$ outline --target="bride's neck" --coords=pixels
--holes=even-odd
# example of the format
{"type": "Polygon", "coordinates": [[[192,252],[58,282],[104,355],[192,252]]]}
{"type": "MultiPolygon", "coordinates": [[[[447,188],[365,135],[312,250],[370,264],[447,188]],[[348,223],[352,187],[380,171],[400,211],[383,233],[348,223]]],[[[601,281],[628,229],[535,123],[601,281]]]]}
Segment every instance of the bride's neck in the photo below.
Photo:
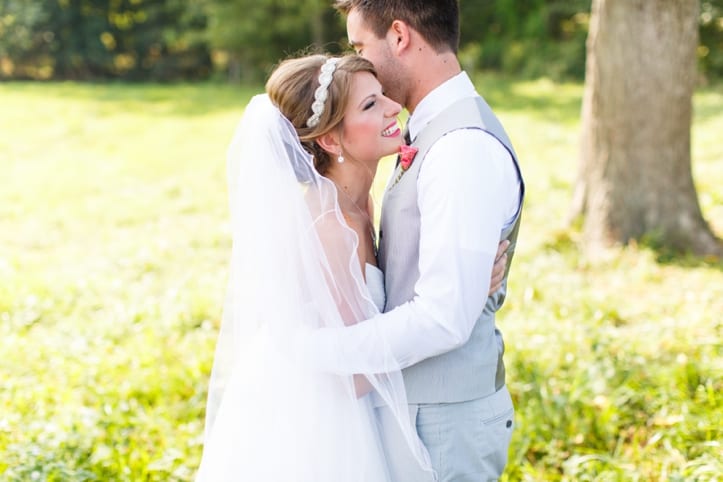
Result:
{"type": "Polygon", "coordinates": [[[357,161],[346,160],[343,165],[334,165],[327,171],[326,176],[336,184],[338,190],[344,190],[339,194],[351,200],[359,207],[366,210],[367,203],[373,179],[374,173],[368,168],[362,165],[357,161]]]}

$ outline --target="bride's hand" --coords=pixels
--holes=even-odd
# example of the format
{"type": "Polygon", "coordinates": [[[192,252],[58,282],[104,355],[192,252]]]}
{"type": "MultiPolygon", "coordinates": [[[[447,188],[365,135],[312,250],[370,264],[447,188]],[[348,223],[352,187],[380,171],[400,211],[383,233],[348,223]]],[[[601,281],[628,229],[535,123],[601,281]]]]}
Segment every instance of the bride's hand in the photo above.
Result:
{"type": "Polygon", "coordinates": [[[374,390],[373,386],[371,385],[366,377],[362,375],[353,375],[355,390],[357,398],[361,398],[369,393],[374,390]]]}
{"type": "Polygon", "coordinates": [[[499,244],[494,263],[491,276],[489,295],[491,295],[501,288],[504,278],[507,261],[507,256],[506,251],[510,244],[509,240],[502,240],[499,244]]]}

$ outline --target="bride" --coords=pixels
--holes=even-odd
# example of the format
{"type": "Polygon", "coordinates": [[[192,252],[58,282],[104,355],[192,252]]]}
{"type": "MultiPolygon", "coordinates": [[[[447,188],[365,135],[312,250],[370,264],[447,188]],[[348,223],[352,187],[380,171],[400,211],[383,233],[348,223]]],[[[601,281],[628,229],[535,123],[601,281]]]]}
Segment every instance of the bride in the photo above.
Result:
{"type": "MultiPolygon", "coordinates": [[[[391,408],[417,464],[434,479],[428,455],[410,421],[401,373],[364,373],[347,378],[322,371],[307,360],[299,346],[307,333],[320,327],[339,327],[364,321],[384,309],[383,275],[376,265],[373,208],[369,193],[380,157],[398,152],[403,142],[397,119],[401,106],[384,96],[372,64],[358,56],[331,57],[316,55],[282,62],[266,84],[267,94],[254,97],[248,105],[228,151],[228,165],[233,242],[229,286],[209,389],[204,450],[196,481],[390,482],[373,408],[382,404],[391,408]]],[[[396,366],[385,346],[378,346],[379,354],[389,357],[385,366],[396,366]]],[[[349,352],[349,359],[365,360],[364,353],[349,352]]]]}

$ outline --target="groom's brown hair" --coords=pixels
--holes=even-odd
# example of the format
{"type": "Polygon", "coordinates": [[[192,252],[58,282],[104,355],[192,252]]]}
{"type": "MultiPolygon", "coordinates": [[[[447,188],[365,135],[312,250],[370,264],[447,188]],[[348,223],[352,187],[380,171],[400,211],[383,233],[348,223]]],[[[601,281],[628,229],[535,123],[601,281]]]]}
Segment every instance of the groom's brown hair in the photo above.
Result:
{"type": "Polygon", "coordinates": [[[458,0],[335,0],[334,7],[343,14],[348,15],[350,11],[355,10],[359,12],[367,25],[375,34],[379,38],[384,37],[394,20],[401,20],[418,32],[438,53],[450,50],[456,54],[459,46],[459,13],[458,0]]]}

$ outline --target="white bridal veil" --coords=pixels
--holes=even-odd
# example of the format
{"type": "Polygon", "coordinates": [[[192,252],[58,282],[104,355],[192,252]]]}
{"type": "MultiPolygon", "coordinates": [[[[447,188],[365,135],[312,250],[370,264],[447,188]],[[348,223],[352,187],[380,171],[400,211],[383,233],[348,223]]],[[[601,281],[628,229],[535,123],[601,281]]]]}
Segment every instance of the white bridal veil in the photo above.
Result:
{"type": "MultiPolygon", "coordinates": [[[[292,125],[263,94],[250,101],[227,153],[233,242],[229,285],[209,389],[204,450],[197,481],[223,481],[376,482],[388,480],[369,396],[358,398],[353,378],[333,374],[333,367],[322,369],[304,358],[302,345],[305,334],[322,327],[340,327],[364,321],[378,313],[366,287],[356,253],[357,236],[346,224],[338,206],[335,185],[315,171],[311,157],[302,147],[292,125]]],[[[364,377],[392,411],[421,467],[431,471],[428,455],[411,425],[401,373],[363,373],[364,377]]],[[[376,360],[389,356],[385,346],[378,346],[376,360]]],[[[364,355],[351,353],[347,355],[364,361],[364,355]]],[[[384,366],[397,366],[391,358],[384,366]]]]}

